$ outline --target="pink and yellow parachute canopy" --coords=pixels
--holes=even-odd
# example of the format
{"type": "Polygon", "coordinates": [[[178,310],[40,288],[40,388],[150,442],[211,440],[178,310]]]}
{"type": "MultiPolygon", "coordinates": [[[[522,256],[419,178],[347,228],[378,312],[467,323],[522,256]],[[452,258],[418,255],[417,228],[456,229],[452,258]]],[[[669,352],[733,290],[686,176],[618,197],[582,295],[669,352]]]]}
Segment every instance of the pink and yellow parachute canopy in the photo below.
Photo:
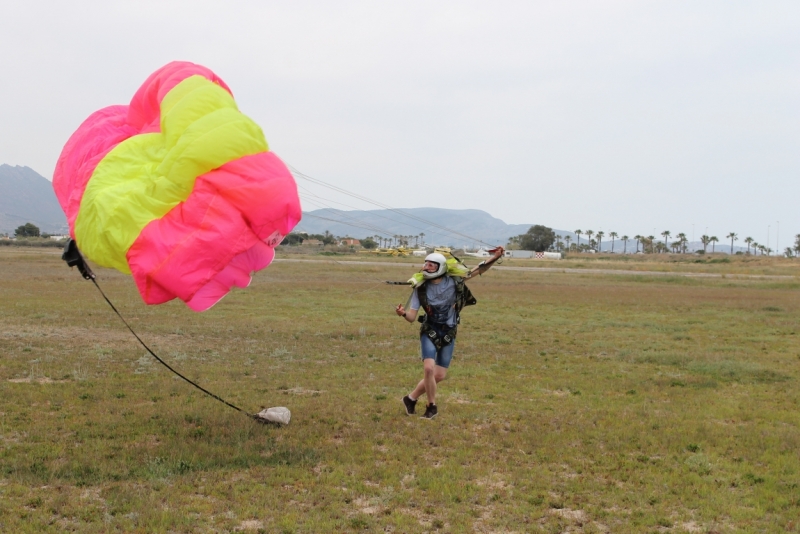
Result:
{"type": "Polygon", "coordinates": [[[70,138],[59,157],[53,179],[54,190],[69,222],[70,232],[80,249],[92,262],[132,274],[143,300],[149,304],[161,304],[177,297],[197,312],[209,309],[235,286],[246,287],[251,282],[251,273],[266,267],[274,259],[274,248],[302,217],[295,181],[284,163],[270,150],[260,127],[239,111],[227,85],[207,68],[187,62],[172,62],[152,74],[137,91],[129,105],[109,106],[90,115],[70,138]]]}

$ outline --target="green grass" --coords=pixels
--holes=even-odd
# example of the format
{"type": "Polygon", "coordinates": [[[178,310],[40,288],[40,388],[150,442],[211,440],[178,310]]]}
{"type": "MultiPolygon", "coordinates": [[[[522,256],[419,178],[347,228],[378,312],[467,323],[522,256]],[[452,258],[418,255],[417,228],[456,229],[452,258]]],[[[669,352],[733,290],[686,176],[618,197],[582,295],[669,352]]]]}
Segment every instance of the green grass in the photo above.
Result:
{"type": "MultiPolygon", "coordinates": [[[[0,259],[0,532],[181,532],[232,531],[297,532],[630,532],[796,532],[800,510],[800,320],[800,285],[795,281],[716,279],[494,271],[469,284],[480,304],[465,310],[451,372],[439,391],[440,414],[433,422],[405,416],[399,400],[421,376],[415,328],[394,316],[393,306],[408,299],[408,289],[379,282],[403,278],[409,271],[381,260],[371,264],[279,262],[258,274],[250,288],[235,291],[207,313],[195,314],[178,301],[151,308],[141,303],[131,278],[98,268],[101,286],[152,348],[194,381],[249,411],[281,405],[292,409],[292,423],[282,428],[258,425],[176,379],[144,352],[93,288],[61,262],[57,250],[4,247],[0,259]]],[[[755,272],[787,271],[788,266],[761,263],[755,272]]],[[[747,269],[734,260],[712,267],[747,269]]]]}

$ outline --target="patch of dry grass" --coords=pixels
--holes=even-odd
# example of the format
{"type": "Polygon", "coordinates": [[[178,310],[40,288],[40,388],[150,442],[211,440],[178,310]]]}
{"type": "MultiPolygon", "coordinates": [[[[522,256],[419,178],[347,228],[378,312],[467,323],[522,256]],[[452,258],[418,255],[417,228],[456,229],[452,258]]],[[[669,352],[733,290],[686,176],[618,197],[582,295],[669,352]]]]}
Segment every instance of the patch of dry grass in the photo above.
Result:
{"type": "MultiPolygon", "coordinates": [[[[440,416],[432,422],[405,416],[399,401],[420,376],[415,328],[396,319],[391,308],[408,297],[406,288],[380,285],[381,280],[403,278],[404,269],[379,262],[369,265],[279,262],[258,275],[249,289],[234,292],[209,312],[197,315],[176,302],[152,308],[142,304],[129,277],[98,269],[103,287],[153,349],[191,378],[249,411],[282,404],[293,411],[292,425],[280,429],[257,425],[177,380],[147,356],[90,285],[64,266],[54,251],[0,249],[0,532],[210,531],[275,532],[379,531],[410,532],[663,532],[793,531],[800,513],[800,441],[797,382],[800,369],[800,283],[793,281],[665,278],[495,271],[470,284],[480,304],[466,310],[450,376],[440,389],[440,416]]],[[[756,270],[784,272],[782,262],[756,270]]]]}

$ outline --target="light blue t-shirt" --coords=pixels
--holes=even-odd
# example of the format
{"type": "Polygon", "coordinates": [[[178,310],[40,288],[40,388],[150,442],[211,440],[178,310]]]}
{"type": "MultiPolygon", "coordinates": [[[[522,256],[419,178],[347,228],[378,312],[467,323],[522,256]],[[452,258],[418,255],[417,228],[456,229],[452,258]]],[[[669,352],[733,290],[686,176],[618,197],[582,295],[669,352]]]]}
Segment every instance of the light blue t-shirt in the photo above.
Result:
{"type": "MultiPolygon", "coordinates": [[[[456,296],[456,283],[450,276],[445,275],[443,280],[437,284],[426,282],[423,287],[426,292],[428,303],[432,310],[431,316],[427,320],[437,324],[446,324],[447,326],[454,327],[457,321],[455,308],[456,296]]],[[[421,304],[416,290],[414,290],[410,304],[410,309],[415,310],[419,310],[421,304]]]]}

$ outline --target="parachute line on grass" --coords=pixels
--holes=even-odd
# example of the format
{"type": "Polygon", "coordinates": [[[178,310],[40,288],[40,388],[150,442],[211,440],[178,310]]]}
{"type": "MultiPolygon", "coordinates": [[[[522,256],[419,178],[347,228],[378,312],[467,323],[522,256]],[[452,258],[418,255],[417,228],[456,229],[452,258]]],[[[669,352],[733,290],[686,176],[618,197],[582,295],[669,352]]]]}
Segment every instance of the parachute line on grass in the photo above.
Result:
{"type": "Polygon", "coordinates": [[[84,279],[91,280],[104,299],[135,338],[150,355],[171,372],[183,380],[209,396],[245,415],[250,418],[262,423],[272,423],[281,422],[268,417],[266,410],[256,414],[251,414],[202,387],[173,368],[158,356],[141,338],[134,330],[101,288],[97,281],[96,276],[86,262],[73,239],[68,239],[62,257],[69,267],[77,267],[84,279]]]}

